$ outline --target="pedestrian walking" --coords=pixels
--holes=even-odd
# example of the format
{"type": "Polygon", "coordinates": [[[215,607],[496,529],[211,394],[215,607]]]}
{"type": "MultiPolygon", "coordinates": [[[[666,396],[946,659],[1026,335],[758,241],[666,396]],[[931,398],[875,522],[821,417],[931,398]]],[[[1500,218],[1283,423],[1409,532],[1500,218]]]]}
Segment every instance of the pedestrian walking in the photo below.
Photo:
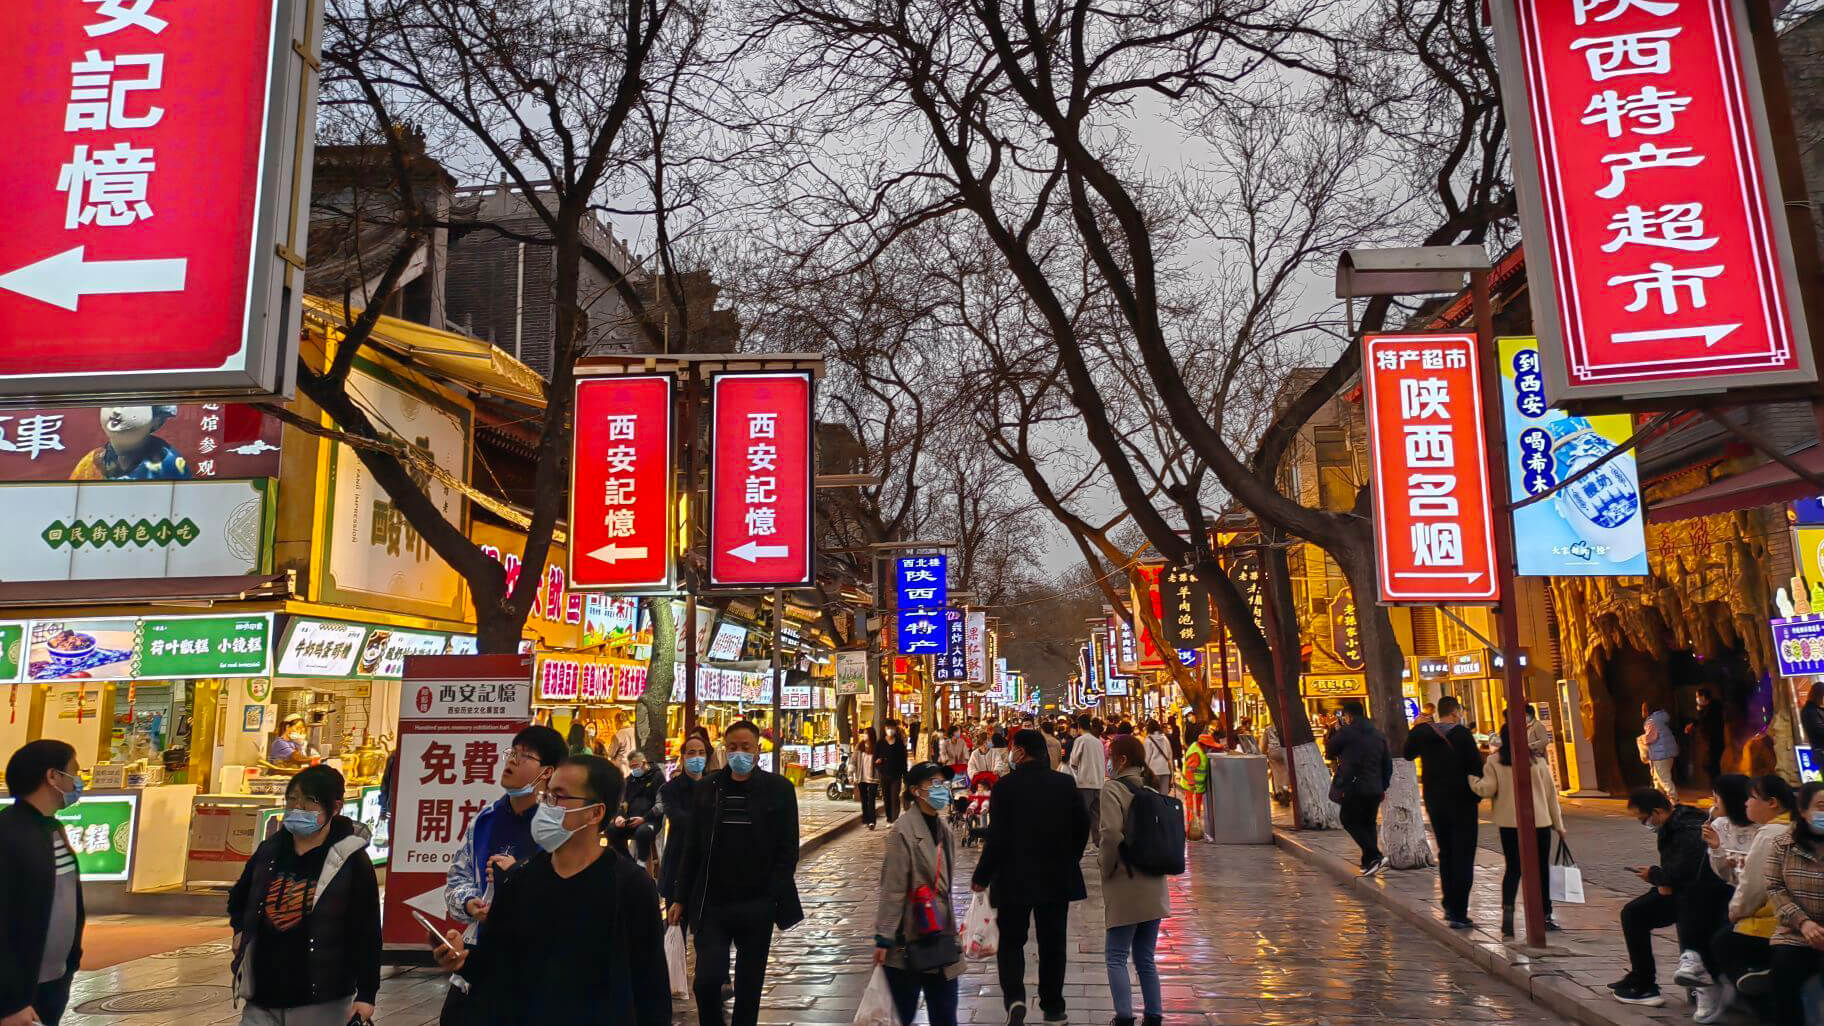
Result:
{"type": "Polygon", "coordinates": [[[67,1005],[73,975],[80,964],[86,915],[76,859],[56,812],[75,804],[84,788],[74,747],[62,741],[45,739],[26,744],[9,756],[4,780],[13,802],[0,812],[0,1026],[58,1026],[67,1005]]]}
{"type": "MultiPolygon", "coordinates": [[[[1522,880],[1520,839],[1517,811],[1519,787],[1508,730],[1505,724],[1500,730],[1496,766],[1485,766],[1482,776],[1470,779],[1472,788],[1479,797],[1493,799],[1493,819],[1497,827],[1505,860],[1502,888],[1501,934],[1505,939],[1515,937],[1515,899],[1522,880]]],[[[1530,762],[1529,774],[1533,805],[1534,839],[1542,872],[1551,865],[1551,840],[1554,833],[1562,839],[1565,835],[1565,824],[1555,782],[1545,761],[1536,758],[1530,762]]],[[[1545,930],[1561,930],[1554,917],[1548,888],[1544,898],[1545,930]]]]}
{"type": "Polygon", "coordinates": [[[795,789],[784,777],[758,768],[759,730],[749,721],[738,721],[723,732],[729,766],[705,779],[695,790],[690,834],[677,884],[685,902],[673,905],[668,915],[674,924],[683,922],[686,907],[690,912],[697,959],[693,988],[701,1026],[724,1026],[723,989],[729,980],[730,952],[735,951],[733,1026],[756,1026],[773,929],[789,929],[804,918],[795,880],[799,848],[799,819],[795,789]]]}
{"type": "Polygon", "coordinates": [[[582,1026],[670,1026],[671,1004],[656,886],[648,874],[605,842],[611,811],[621,803],[623,778],[615,764],[599,756],[573,755],[557,768],[535,814],[533,834],[540,853],[499,877],[495,901],[477,943],[471,946],[453,929],[435,952],[438,964],[470,987],[476,1002],[477,1023],[561,1023],[582,1026]]]}
{"type": "Polygon", "coordinates": [[[376,875],[365,849],[371,836],[366,827],[341,814],[345,784],[342,774],[326,764],[301,770],[287,785],[282,830],[258,846],[228,896],[228,915],[234,933],[232,971],[236,996],[245,1001],[241,1026],[347,1026],[352,1017],[372,1020],[380,977],[380,906],[376,875]]]}
{"type": "Polygon", "coordinates": [[[1528,704],[1524,708],[1527,731],[1527,740],[1530,753],[1535,760],[1545,760],[1550,742],[1544,723],[1539,720],[1534,705],[1528,704]]]}
{"type": "Polygon", "coordinates": [[[1172,786],[1173,770],[1175,763],[1169,741],[1165,738],[1163,728],[1156,719],[1150,719],[1145,722],[1144,755],[1145,768],[1160,789],[1168,789],[1172,786]]]}
{"type": "Polygon", "coordinates": [[[942,762],[952,768],[953,773],[965,772],[970,750],[967,736],[953,723],[946,731],[942,762]]]}
{"type": "Polygon", "coordinates": [[[1350,699],[1343,703],[1341,713],[1343,723],[1328,739],[1326,755],[1336,766],[1330,797],[1340,806],[1342,825],[1359,847],[1361,876],[1373,876],[1385,870],[1387,862],[1378,844],[1378,812],[1392,779],[1392,759],[1386,738],[1367,717],[1361,701],[1350,699]]]}
{"type": "Polygon", "coordinates": [[[1708,688],[1700,688],[1696,696],[1697,713],[1693,721],[1685,725],[1684,732],[1692,741],[1694,766],[1701,757],[1706,780],[1713,781],[1722,775],[1722,759],[1727,745],[1725,711],[1708,688]]]}
{"type": "Polygon", "coordinates": [[[1106,778],[1105,765],[1105,749],[1090,717],[1083,715],[1076,721],[1077,735],[1069,754],[1070,772],[1090,821],[1090,843],[1099,843],[1099,828],[1100,792],[1106,778]]]}
{"type": "Polygon", "coordinates": [[[636,748],[625,754],[626,775],[620,807],[611,820],[610,841],[623,854],[629,855],[645,866],[651,860],[660,822],[654,812],[664,780],[663,771],[652,766],[644,753],[636,748]]]}
{"type": "MultiPolygon", "coordinates": [[[[548,726],[528,726],[514,737],[503,766],[500,784],[504,794],[479,812],[459,839],[446,878],[444,901],[450,919],[468,925],[464,937],[474,941],[493,901],[497,873],[531,857],[538,850],[530,834],[540,791],[567,755],[563,737],[548,726]]],[[[441,1019],[442,1026],[459,1026],[471,1022],[469,994],[454,986],[447,991],[441,1019]]]]}
{"type": "Polygon", "coordinates": [[[676,887],[686,839],[689,835],[695,790],[711,770],[711,748],[706,734],[691,733],[686,739],[681,752],[681,771],[665,782],[660,790],[658,802],[653,809],[653,815],[665,824],[665,842],[661,857],[658,881],[659,893],[668,904],[683,901],[676,887]]]}
{"type": "Polygon", "coordinates": [[[1791,831],[1796,797],[1790,785],[1775,773],[1753,780],[1744,809],[1756,830],[1744,853],[1726,846],[1719,831],[1706,831],[1712,869],[1735,889],[1728,908],[1729,922],[1720,927],[1709,943],[1715,985],[1700,992],[1700,1007],[1694,1020],[1704,1025],[1720,1021],[1737,998],[1737,987],[1754,987],[1766,981],[1771,964],[1771,939],[1780,925],[1767,893],[1767,875],[1774,845],[1791,831]]]}
{"type": "Polygon", "coordinates": [[[1067,1022],[1064,988],[1069,904],[1087,897],[1079,859],[1089,839],[1089,816],[1072,776],[1046,768],[1046,752],[1042,734],[1023,730],[1014,736],[1012,771],[997,783],[991,795],[989,831],[971,881],[974,892],[986,892],[998,915],[997,975],[1010,1026],[1021,1026],[1027,1019],[1024,950],[1029,931],[1036,930],[1038,949],[1038,1001],[1045,1023],[1060,1026],[1067,1022]]]}
{"type": "Polygon", "coordinates": [[[1102,831],[1098,854],[1105,922],[1105,960],[1115,1011],[1113,1026],[1134,1026],[1135,1020],[1128,966],[1130,955],[1141,986],[1145,1026],[1162,1026],[1163,1001],[1155,954],[1161,922],[1171,914],[1167,877],[1137,870],[1123,855],[1128,813],[1141,788],[1156,787],[1158,782],[1147,765],[1142,743],[1130,734],[1112,741],[1108,752],[1112,771],[1100,794],[1102,831]]]}
{"type": "Polygon", "coordinates": [[[1775,1001],[1774,1026],[1803,1026],[1806,1016],[1803,997],[1807,984],[1824,974],[1824,783],[1809,782],[1800,789],[1794,825],[1786,835],[1776,841],[1770,854],[1766,881],[1769,898],[1780,926],[1772,939],[1771,965],[1766,991],[1775,1001]]]}
{"type": "Polygon", "coordinates": [[[1657,1007],[1665,1004],[1659,989],[1651,936],[1654,929],[1675,925],[1681,954],[1674,980],[1684,986],[1710,986],[1702,953],[1726,916],[1731,892],[1710,868],[1702,832],[1708,818],[1703,811],[1684,805],[1673,805],[1659,789],[1644,786],[1631,792],[1627,807],[1657,838],[1659,865],[1630,867],[1651,889],[1622,908],[1620,920],[1630,959],[1630,972],[1610,987],[1616,998],[1625,1003],[1657,1007]]]}
{"type": "Polygon", "coordinates": [[[1439,851],[1439,870],[1443,912],[1450,927],[1470,930],[1474,925],[1468,915],[1468,901],[1473,879],[1479,831],[1477,810],[1480,800],[1471,787],[1470,778],[1483,775],[1484,760],[1472,733],[1460,723],[1461,707],[1454,695],[1440,698],[1436,720],[1421,716],[1412,725],[1403,752],[1404,759],[1421,762],[1422,795],[1439,851]]]}
{"type": "Polygon", "coordinates": [[[1643,731],[1637,743],[1650,770],[1654,786],[1667,796],[1669,803],[1677,804],[1678,796],[1673,770],[1680,750],[1669,712],[1662,710],[1654,710],[1649,702],[1641,705],[1643,731]]]}
{"type": "Polygon", "coordinates": [[[1064,745],[1057,735],[1057,726],[1053,721],[1048,719],[1041,725],[1044,742],[1047,748],[1048,768],[1057,771],[1063,764],[1064,745]]]}
{"type": "Polygon", "coordinates": [[[904,815],[887,835],[875,923],[875,964],[883,966],[900,1022],[910,1026],[923,996],[932,1026],[956,1026],[960,978],[965,968],[952,899],[954,840],[943,819],[951,797],[949,782],[956,773],[947,765],[929,761],[910,768],[905,781],[914,814],[904,815]]]}
{"type": "Polygon", "coordinates": [[[870,726],[858,737],[854,758],[858,800],[861,807],[861,816],[864,827],[869,830],[876,829],[877,818],[876,809],[876,798],[879,786],[878,776],[880,760],[875,753],[875,729],[870,726]]]}
{"type": "Polygon", "coordinates": [[[883,802],[888,823],[892,824],[897,818],[901,805],[901,791],[904,778],[909,763],[907,742],[896,721],[890,720],[885,725],[885,735],[880,748],[879,764],[883,802]]]}

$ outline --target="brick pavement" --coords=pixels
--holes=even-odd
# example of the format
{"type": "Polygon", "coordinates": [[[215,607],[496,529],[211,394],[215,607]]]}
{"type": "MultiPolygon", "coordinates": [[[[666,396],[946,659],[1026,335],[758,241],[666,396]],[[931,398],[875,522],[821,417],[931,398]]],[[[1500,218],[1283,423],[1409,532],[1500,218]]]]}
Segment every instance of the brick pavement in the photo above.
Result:
{"type": "MultiPolygon", "coordinates": [[[[1173,882],[1175,916],[1166,926],[1159,949],[1169,1023],[1208,1026],[1343,1024],[1507,1023],[1540,1026],[1563,1021],[1411,929],[1393,912],[1329,883],[1321,874],[1275,848],[1192,845],[1190,872],[1173,882]]],[[[768,1023],[849,1023],[871,972],[872,916],[877,894],[881,834],[850,830],[805,859],[799,874],[808,920],[776,939],[762,1021],[768,1023]]],[[[226,947],[207,945],[129,962],[78,977],[74,1006],[134,990],[118,1007],[144,1009],[133,1014],[71,1014],[69,1026],[198,1026],[239,1021],[227,999],[226,947]]],[[[1101,906],[1092,874],[1092,899],[1073,908],[1067,993],[1073,1022],[1106,1022],[1113,1012],[1102,967],[1101,906]]],[[[412,970],[387,976],[379,1002],[381,1026],[420,1026],[434,1021],[445,987],[440,973],[412,970]]],[[[1003,1022],[992,962],[972,965],[962,981],[964,1022],[1003,1022]]],[[[696,1021],[688,1002],[680,1002],[675,1020],[682,1026],[696,1021]]],[[[964,881],[975,855],[966,849],[958,864],[964,881]]],[[[1028,958],[1029,988],[1036,986],[1036,960],[1028,958]]]]}

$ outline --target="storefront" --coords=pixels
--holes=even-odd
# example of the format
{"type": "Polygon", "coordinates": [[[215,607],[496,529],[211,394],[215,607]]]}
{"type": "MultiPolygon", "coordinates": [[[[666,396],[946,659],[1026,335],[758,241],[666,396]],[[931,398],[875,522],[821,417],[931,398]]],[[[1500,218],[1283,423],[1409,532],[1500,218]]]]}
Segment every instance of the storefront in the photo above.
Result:
{"type": "Polygon", "coordinates": [[[1369,702],[1365,674],[1305,674],[1301,676],[1301,691],[1308,713],[1314,720],[1322,716],[1333,715],[1339,712],[1344,701],[1352,699],[1361,701],[1371,716],[1375,710],[1368,708],[1369,702]]]}

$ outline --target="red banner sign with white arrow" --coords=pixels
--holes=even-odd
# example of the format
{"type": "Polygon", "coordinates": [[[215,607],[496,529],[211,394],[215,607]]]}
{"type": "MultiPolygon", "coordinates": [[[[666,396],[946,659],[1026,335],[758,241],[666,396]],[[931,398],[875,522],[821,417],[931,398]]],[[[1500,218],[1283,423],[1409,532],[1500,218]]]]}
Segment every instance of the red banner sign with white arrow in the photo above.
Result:
{"type": "Polygon", "coordinates": [[[637,594],[670,591],[673,585],[672,539],[675,525],[673,494],[675,438],[673,411],[675,380],[670,374],[586,377],[576,383],[572,453],[569,570],[571,588],[637,594]]]}
{"type": "Polygon", "coordinates": [[[717,373],[711,383],[712,422],[710,532],[710,583],[717,587],[769,588],[806,586],[812,582],[812,535],[814,484],[812,374],[808,371],[717,373]]]}
{"type": "Polygon", "coordinates": [[[283,393],[295,358],[301,271],[305,217],[295,212],[293,192],[308,195],[315,90],[304,64],[315,42],[304,38],[308,0],[264,0],[206,5],[170,0],[8,0],[9,22],[21,30],[0,34],[0,95],[11,97],[7,144],[0,148],[0,181],[8,186],[9,228],[0,243],[0,400],[101,400],[134,397],[259,397],[283,393]]]}

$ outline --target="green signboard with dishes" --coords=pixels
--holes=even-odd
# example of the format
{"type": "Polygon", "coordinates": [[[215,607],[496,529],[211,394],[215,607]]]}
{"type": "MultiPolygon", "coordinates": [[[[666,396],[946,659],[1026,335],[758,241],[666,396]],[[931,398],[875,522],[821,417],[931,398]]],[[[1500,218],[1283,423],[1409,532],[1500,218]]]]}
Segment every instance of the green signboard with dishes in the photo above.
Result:
{"type": "MultiPolygon", "coordinates": [[[[261,613],[237,616],[163,616],[30,621],[25,623],[0,624],[0,642],[12,652],[8,631],[16,631],[24,639],[15,647],[23,649],[20,670],[28,681],[162,679],[265,676],[270,672],[272,649],[272,614],[261,613]]],[[[6,680],[9,663],[0,662],[0,681],[6,680]]]]}
{"type": "Polygon", "coordinates": [[[265,674],[269,664],[271,621],[266,615],[239,617],[143,618],[139,641],[138,676],[146,678],[191,678],[265,674]]]}
{"type": "Polygon", "coordinates": [[[74,806],[57,811],[54,817],[64,826],[67,840],[77,860],[80,878],[85,881],[127,881],[131,865],[133,822],[137,809],[137,798],[130,795],[83,796],[74,806]]]}

